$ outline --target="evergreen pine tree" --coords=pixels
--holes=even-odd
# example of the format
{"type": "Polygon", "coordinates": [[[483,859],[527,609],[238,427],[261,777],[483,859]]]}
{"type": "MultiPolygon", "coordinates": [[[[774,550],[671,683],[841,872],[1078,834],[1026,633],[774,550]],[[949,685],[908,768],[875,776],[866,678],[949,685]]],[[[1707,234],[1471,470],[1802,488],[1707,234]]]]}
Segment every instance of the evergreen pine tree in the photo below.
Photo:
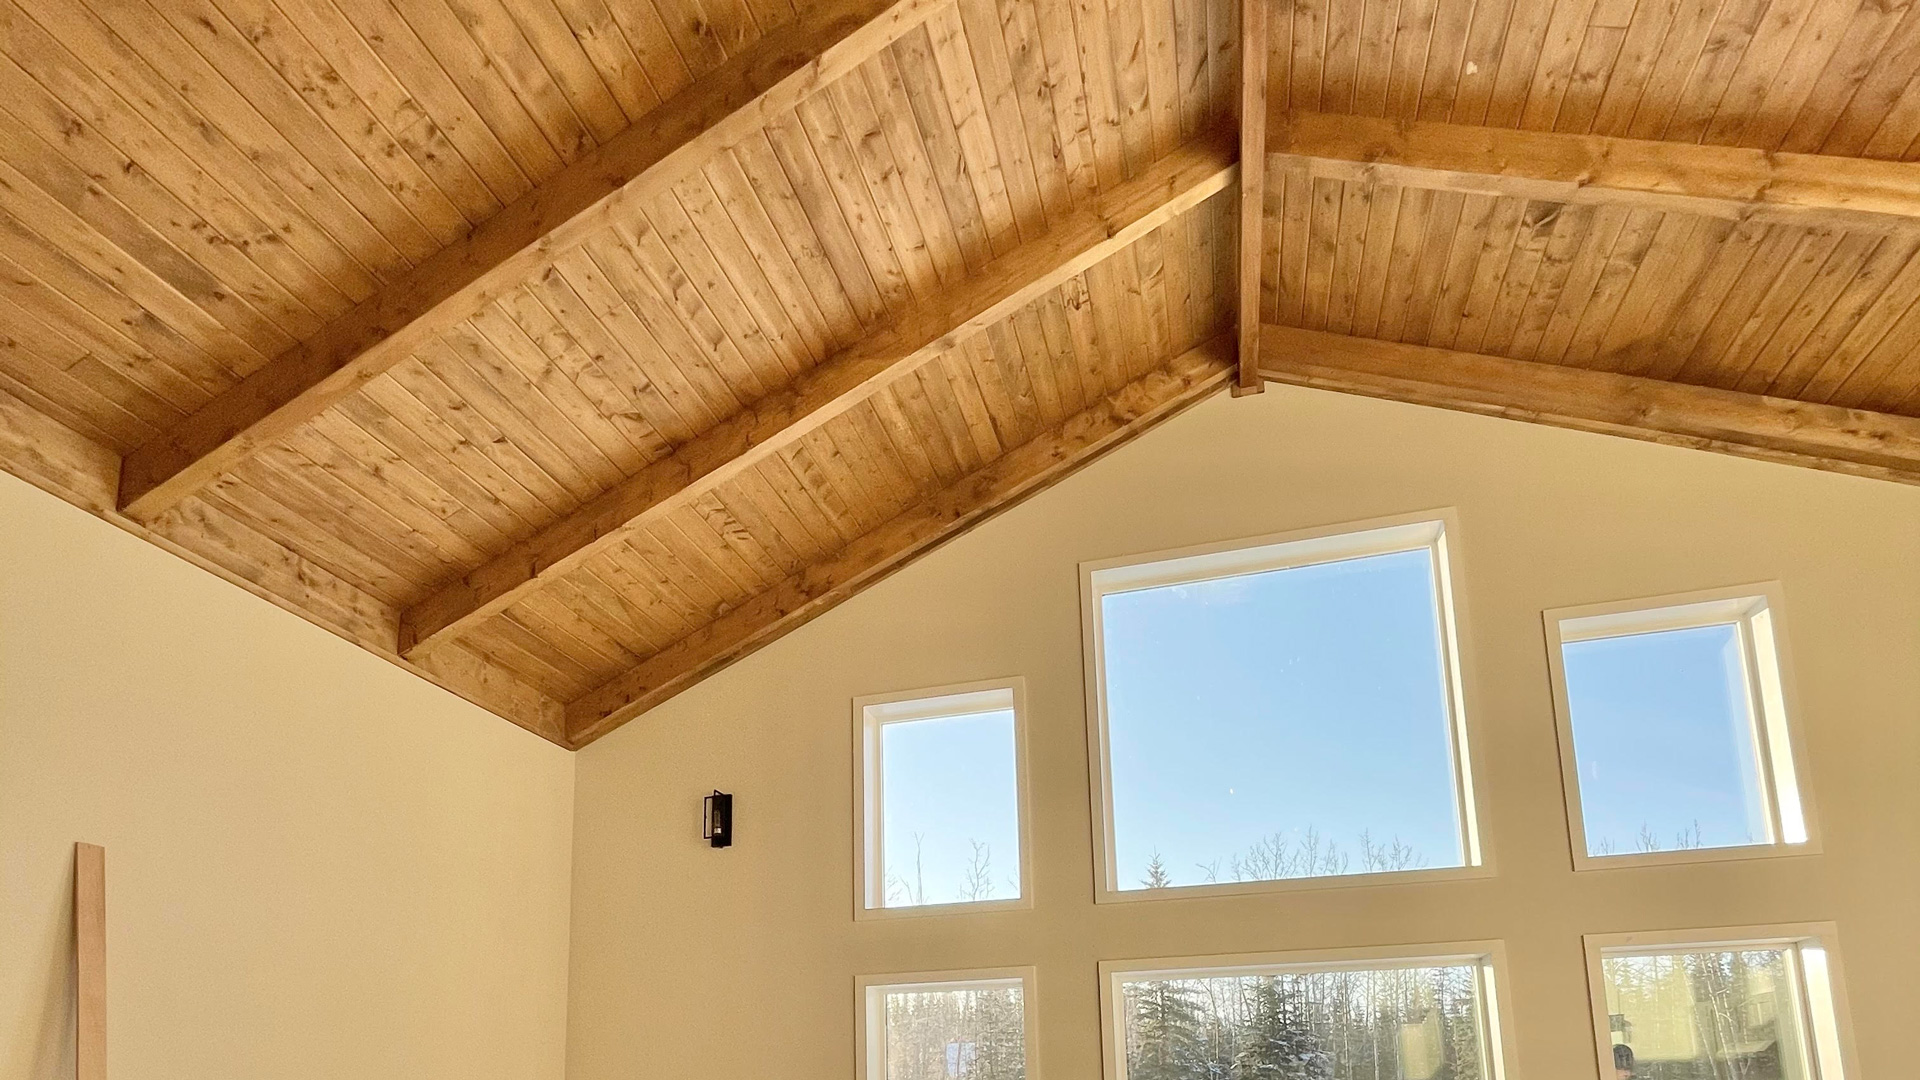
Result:
{"type": "Polygon", "coordinates": [[[1020,990],[983,990],[972,994],[972,1022],[967,1028],[972,1034],[972,1060],[963,1064],[961,1075],[966,1080],[1025,1080],[1024,1007],[1020,990]]]}
{"type": "Polygon", "coordinates": [[[1435,1080],[1480,1080],[1484,1075],[1481,1060],[1481,1031],[1476,976],[1470,971],[1455,969],[1450,972],[1440,1006],[1446,1034],[1447,1054],[1445,1066],[1435,1080]]]}
{"type": "Polygon", "coordinates": [[[1332,1080],[1324,1056],[1317,1052],[1303,987],[1287,976],[1262,976],[1248,980],[1248,1000],[1240,1047],[1234,1061],[1233,1080],[1332,1080]]]}
{"type": "Polygon", "coordinates": [[[1171,887],[1172,880],[1157,850],[1152,856],[1147,867],[1147,876],[1141,881],[1144,886],[1151,889],[1171,887]]]}
{"type": "Polygon", "coordinates": [[[1203,1080],[1208,1075],[1205,1067],[1201,1010],[1194,987],[1182,981],[1168,980],[1143,984],[1130,991],[1133,1021],[1132,1030],[1138,1041],[1128,1063],[1129,1080],[1203,1080]]]}

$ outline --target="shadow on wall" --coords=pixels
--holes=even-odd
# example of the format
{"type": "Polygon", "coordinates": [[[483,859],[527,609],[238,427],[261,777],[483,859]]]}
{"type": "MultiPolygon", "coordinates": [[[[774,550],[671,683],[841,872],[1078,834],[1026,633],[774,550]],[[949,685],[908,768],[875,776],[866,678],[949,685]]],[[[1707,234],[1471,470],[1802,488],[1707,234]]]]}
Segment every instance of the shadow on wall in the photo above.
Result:
{"type": "Polygon", "coordinates": [[[44,993],[38,997],[43,1004],[37,1035],[16,1045],[0,1067],[0,1076],[25,1080],[72,1080],[76,1073],[77,974],[74,955],[73,902],[72,892],[73,866],[70,858],[61,879],[54,888],[64,898],[53,922],[54,928],[39,955],[47,960],[44,993]]]}

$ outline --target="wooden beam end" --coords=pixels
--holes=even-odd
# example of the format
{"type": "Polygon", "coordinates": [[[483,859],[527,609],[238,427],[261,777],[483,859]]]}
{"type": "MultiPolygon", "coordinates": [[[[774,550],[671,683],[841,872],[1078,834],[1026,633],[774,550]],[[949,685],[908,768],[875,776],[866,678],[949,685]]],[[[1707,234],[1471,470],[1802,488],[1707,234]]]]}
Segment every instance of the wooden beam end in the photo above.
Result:
{"type": "Polygon", "coordinates": [[[151,444],[136,449],[124,458],[121,467],[115,508],[124,516],[148,525],[197,490],[200,485],[212,478],[192,469],[192,461],[184,469],[163,458],[165,451],[160,444],[151,444]]]}

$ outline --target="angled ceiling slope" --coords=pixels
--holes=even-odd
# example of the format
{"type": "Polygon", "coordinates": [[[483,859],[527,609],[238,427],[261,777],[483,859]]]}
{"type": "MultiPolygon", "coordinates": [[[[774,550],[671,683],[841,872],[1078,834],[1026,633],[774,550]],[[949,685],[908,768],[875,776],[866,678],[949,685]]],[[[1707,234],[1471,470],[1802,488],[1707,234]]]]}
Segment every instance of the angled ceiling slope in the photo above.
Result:
{"type": "Polygon", "coordinates": [[[1914,482],[1920,463],[1920,6],[1793,0],[1737,5],[1435,0],[659,0],[0,0],[0,465],[564,746],[581,746],[1206,394],[1282,380],[1914,482]]]}

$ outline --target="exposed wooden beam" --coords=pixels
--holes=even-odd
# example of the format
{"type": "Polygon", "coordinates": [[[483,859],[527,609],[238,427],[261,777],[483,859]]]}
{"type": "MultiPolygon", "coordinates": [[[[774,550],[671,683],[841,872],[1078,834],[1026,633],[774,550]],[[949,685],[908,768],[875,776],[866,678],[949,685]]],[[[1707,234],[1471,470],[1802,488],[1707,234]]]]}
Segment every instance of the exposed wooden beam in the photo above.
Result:
{"type": "Polygon", "coordinates": [[[568,727],[574,746],[583,746],[729,664],[793,630],[933,548],[1068,475],[1108,451],[1233,382],[1236,371],[1233,336],[1223,334],[1119,390],[1066,421],[924,499],[830,557],[808,567],[568,706],[568,727]]]}
{"type": "Polygon", "coordinates": [[[1920,164],[1620,138],[1309,113],[1274,114],[1268,131],[1269,153],[1305,164],[1312,175],[1572,203],[1606,203],[1727,218],[1900,232],[1920,230],[1920,164]]]}
{"type": "Polygon", "coordinates": [[[393,650],[400,613],[350,583],[200,498],[190,498],[148,522],[135,521],[114,508],[121,459],[112,449],[71,430],[5,390],[0,390],[0,469],[396,664],[555,743],[563,740],[561,705],[497,664],[454,644],[406,659],[393,650]]]}
{"type": "Polygon", "coordinates": [[[544,581],[562,575],[703,491],[752,467],[870,397],[883,386],[941,355],[964,337],[993,324],[1225,188],[1235,175],[1233,143],[1223,135],[1188,144],[1064,219],[1041,236],[994,260],[961,284],[921,302],[881,330],[659,460],[565,518],[435,592],[402,615],[399,647],[405,655],[450,638],[518,601],[544,581]]]}
{"type": "Polygon", "coordinates": [[[826,0],[793,24],[770,34],[485,222],[469,235],[426,260],[127,457],[121,476],[120,507],[132,516],[148,520],[220,475],[261,447],[288,434],[513,287],[521,285],[554,257],[668,188],[720,150],[746,137],[820,88],[851,71],[923,20],[947,0],[826,0]]]}
{"type": "Polygon", "coordinates": [[[1590,370],[1270,325],[1263,331],[1262,375],[1276,381],[1478,413],[1920,485],[1920,419],[1590,370]]]}
{"type": "Polygon", "coordinates": [[[1239,251],[1237,285],[1238,370],[1232,393],[1237,397],[1260,392],[1264,384],[1257,373],[1260,351],[1262,263],[1268,110],[1268,56],[1267,8],[1271,0],[1241,0],[1242,32],[1241,36],[1240,159],[1245,164],[1241,171],[1239,199],[1239,251]]]}
{"type": "Polygon", "coordinates": [[[106,1080],[106,961],[105,848],[87,843],[76,843],[74,853],[73,929],[76,984],[76,1080],[106,1080]]]}

